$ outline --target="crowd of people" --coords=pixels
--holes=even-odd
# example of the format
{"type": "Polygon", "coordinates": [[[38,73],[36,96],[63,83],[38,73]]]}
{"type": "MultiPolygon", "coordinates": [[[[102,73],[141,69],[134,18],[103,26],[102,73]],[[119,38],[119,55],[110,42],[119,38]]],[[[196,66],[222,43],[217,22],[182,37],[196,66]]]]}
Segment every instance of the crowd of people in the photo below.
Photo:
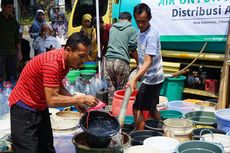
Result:
{"type": "MultiPolygon", "coordinates": [[[[82,15],[82,26],[80,32],[73,33],[67,40],[65,46],[61,46],[57,38],[67,34],[67,22],[64,13],[60,12],[59,8],[55,7],[51,20],[51,24],[45,20],[45,12],[41,9],[37,9],[34,21],[29,30],[30,37],[33,39],[33,46],[35,53],[35,57],[28,59],[28,52],[22,54],[22,49],[29,50],[31,49],[24,47],[29,44],[25,42],[23,48],[20,33],[20,26],[12,14],[14,5],[6,0],[1,4],[2,10],[0,14],[0,31],[5,37],[0,37],[0,89],[3,85],[4,76],[6,80],[16,84],[9,98],[10,111],[11,115],[11,131],[13,148],[16,153],[36,153],[40,152],[47,153],[55,152],[53,145],[53,138],[48,109],[50,107],[64,107],[74,105],[80,112],[85,112],[85,106],[93,107],[97,105],[99,100],[93,96],[87,95],[82,95],[72,96],[63,86],[62,81],[70,69],[79,69],[84,61],[97,61],[97,40],[96,19],[89,14],[82,15]],[[17,65],[24,57],[27,62],[24,67],[17,80],[17,65]]],[[[138,27],[138,29],[134,28],[131,23],[132,17],[129,12],[124,12],[120,13],[118,22],[111,25],[105,24],[100,17],[100,33],[102,54],[105,65],[105,78],[108,79],[109,89],[111,96],[117,90],[123,89],[129,87],[134,92],[137,82],[143,80],[138,92],[133,107],[133,112],[136,130],[140,130],[144,129],[144,112],[147,111],[151,117],[160,120],[160,115],[155,106],[159,103],[159,95],[163,80],[163,72],[160,39],[159,35],[150,24],[151,17],[151,11],[148,5],[142,3],[135,6],[133,14],[138,27]],[[129,81],[128,79],[130,72],[129,64],[131,56],[136,60],[137,66],[137,72],[129,81]]]]}

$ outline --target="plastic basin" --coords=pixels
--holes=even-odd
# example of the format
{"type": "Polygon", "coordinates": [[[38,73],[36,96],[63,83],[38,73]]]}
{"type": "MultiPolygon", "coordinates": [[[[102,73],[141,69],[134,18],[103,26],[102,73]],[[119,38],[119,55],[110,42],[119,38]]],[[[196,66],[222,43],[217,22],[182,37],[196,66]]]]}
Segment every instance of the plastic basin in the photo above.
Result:
{"type": "Polygon", "coordinates": [[[182,112],[184,114],[188,112],[192,112],[194,109],[194,104],[189,102],[177,101],[171,101],[167,103],[167,106],[168,110],[176,110],[182,112]]]}
{"type": "Polygon", "coordinates": [[[130,137],[132,138],[131,143],[132,146],[139,145],[143,145],[143,141],[148,138],[151,137],[159,136],[163,136],[163,133],[155,131],[149,130],[141,130],[139,131],[135,131],[130,133],[130,137]]]}
{"type": "Polygon", "coordinates": [[[212,133],[225,134],[225,132],[221,130],[212,128],[196,128],[198,129],[194,129],[192,132],[192,138],[195,140],[199,140],[201,135],[207,134],[210,133],[211,130],[212,133]]]}
{"type": "Polygon", "coordinates": [[[145,129],[148,130],[153,130],[158,131],[163,133],[163,124],[165,124],[161,121],[152,119],[149,119],[145,121],[145,129]]]}
{"type": "Polygon", "coordinates": [[[129,134],[135,130],[134,124],[124,124],[122,128],[122,132],[129,134]]]}
{"type": "Polygon", "coordinates": [[[205,134],[203,135],[202,136],[204,140],[205,141],[212,142],[217,144],[221,144],[222,147],[223,145],[225,153],[230,153],[230,137],[223,134],[205,134]]]}
{"type": "Polygon", "coordinates": [[[202,141],[195,140],[191,141],[185,142],[177,146],[176,151],[176,153],[224,153],[224,150],[215,144],[213,143],[202,141]]]}
{"type": "Polygon", "coordinates": [[[217,128],[226,132],[230,131],[230,109],[222,109],[215,112],[216,119],[217,117],[217,128]]]}
{"type": "Polygon", "coordinates": [[[198,111],[193,111],[195,112],[190,112],[185,114],[184,117],[193,121],[194,124],[205,125],[212,125],[210,126],[216,125],[216,118],[214,112],[198,111]]]}
{"type": "Polygon", "coordinates": [[[203,101],[199,101],[201,102],[196,102],[195,105],[194,110],[197,111],[208,111],[215,112],[216,110],[216,108],[217,104],[213,102],[203,101]]]}
{"type": "Polygon", "coordinates": [[[85,113],[80,120],[80,126],[87,135],[87,142],[90,147],[99,148],[106,148],[109,144],[111,140],[112,136],[116,135],[119,131],[120,130],[120,126],[118,121],[116,118],[116,117],[110,115],[110,114],[103,111],[90,111],[86,113],[85,113]]]}
{"type": "Polygon", "coordinates": [[[101,148],[89,147],[86,140],[87,140],[87,134],[84,132],[75,134],[72,139],[72,143],[74,144],[76,151],[76,153],[119,153],[122,151],[120,150],[127,149],[129,146],[130,148],[131,139],[129,135],[125,133],[121,133],[122,135],[122,141],[123,143],[121,148],[121,146],[113,147],[101,148]]]}
{"type": "Polygon", "coordinates": [[[155,148],[151,147],[147,147],[142,145],[136,145],[138,146],[133,146],[125,150],[124,153],[162,153],[160,151],[155,148]]]}
{"type": "Polygon", "coordinates": [[[174,118],[182,118],[183,116],[183,115],[180,111],[172,110],[161,110],[160,113],[162,119],[165,120],[163,119],[174,118]]]}

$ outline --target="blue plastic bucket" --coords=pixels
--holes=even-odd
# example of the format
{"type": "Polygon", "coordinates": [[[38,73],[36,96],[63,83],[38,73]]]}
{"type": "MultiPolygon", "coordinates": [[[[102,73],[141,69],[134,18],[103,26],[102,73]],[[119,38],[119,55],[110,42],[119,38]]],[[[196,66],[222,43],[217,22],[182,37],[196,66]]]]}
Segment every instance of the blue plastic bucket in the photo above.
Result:
{"type": "Polygon", "coordinates": [[[222,109],[217,111],[216,110],[215,115],[217,119],[217,129],[218,129],[222,130],[226,132],[230,131],[230,109],[222,109]]]}
{"type": "Polygon", "coordinates": [[[226,134],[226,135],[230,136],[230,132],[229,130],[226,134]]]}

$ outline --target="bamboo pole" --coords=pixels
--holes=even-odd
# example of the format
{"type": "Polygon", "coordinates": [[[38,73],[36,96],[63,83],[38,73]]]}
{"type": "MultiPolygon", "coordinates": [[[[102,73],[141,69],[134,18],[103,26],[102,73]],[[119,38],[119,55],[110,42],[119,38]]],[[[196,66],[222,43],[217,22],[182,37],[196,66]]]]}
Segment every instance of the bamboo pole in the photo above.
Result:
{"type": "Polygon", "coordinates": [[[229,20],[228,27],[228,32],[226,45],[224,61],[222,70],[221,74],[221,78],[219,90],[219,96],[217,108],[220,109],[222,109],[230,106],[228,106],[229,104],[229,66],[228,61],[230,60],[229,56],[230,58],[230,22],[229,20]]]}

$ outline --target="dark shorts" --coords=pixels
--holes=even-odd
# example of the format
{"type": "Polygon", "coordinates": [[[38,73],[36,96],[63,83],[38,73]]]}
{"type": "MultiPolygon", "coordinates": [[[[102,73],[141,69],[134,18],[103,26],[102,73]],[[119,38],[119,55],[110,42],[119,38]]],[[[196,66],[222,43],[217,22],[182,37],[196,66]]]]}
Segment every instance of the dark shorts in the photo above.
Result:
{"type": "Polygon", "coordinates": [[[43,111],[39,111],[35,112],[21,107],[17,105],[13,105],[11,108],[11,127],[12,145],[14,152],[15,153],[55,153],[55,150],[53,144],[53,137],[48,108],[43,111]]]}
{"type": "Polygon", "coordinates": [[[142,110],[151,111],[149,112],[154,113],[156,109],[156,106],[159,102],[160,88],[161,90],[162,83],[154,85],[149,85],[142,83],[138,91],[135,102],[133,106],[134,109],[138,110],[142,110]]]}

